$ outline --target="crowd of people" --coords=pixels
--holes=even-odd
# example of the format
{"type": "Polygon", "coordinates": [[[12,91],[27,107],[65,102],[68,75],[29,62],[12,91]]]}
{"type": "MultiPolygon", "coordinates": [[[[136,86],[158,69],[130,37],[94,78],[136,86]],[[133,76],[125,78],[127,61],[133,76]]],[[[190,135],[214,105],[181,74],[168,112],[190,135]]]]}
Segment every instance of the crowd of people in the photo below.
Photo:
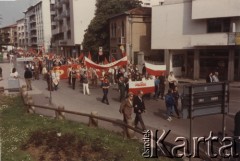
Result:
{"type": "MultiPolygon", "coordinates": [[[[109,105],[110,103],[108,98],[109,88],[112,84],[117,84],[119,92],[119,102],[121,103],[119,111],[123,114],[123,122],[130,124],[132,121],[133,126],[137,127],[139,121],[144,131],[146,128],[144,122],[141,115],[146,111],[145,103],[144,102],[145,98],[150,98],[151,94],[149,93],[145,93],[141,90],[139,90],[137,95],[134,96],[133,93],[129,92],[129,81],[137,81],[154,80],[155,90],[152,97],[155,101],[160,99],[164,101],[166,106],[166,119],[171,122],[174,111],[179,119],[180,117],[178,108],[179,100],[180,96],[178,90],[178,81],[173,72],[168,73],[168,75],[164,72],[161,73],[161,75],[154,76],[147,73],[145,65],[140,72],[137,66],[130,63],[126,66],[109,68],[108,70],[104,70],[100,71],[96,69],[92,68],[87,68],[82,61],[77,59],[71,58],[66,58],[63,56],[58,56],[54,55],[46,57],[36,58],[31,62],[25,62],[25,71],[24,76],[28,90],[32,90],[31,81],[35,79],[39,80],[41,74],[43,79],[47,82],[47,88],[49,91],[58,90],[59,86],[61,80],[59,71],[53,67],[64,65],[70,65],[67,72],[68,78],[68,83],[70,87],[74,90],[76,89],[76,82],[80,82],[82,84],[83,94],[86,95],[90,95],[89,85],[96,87],[100,86],[102,88],[103,96],[101,102],[109,105]],[[51,66],[53,70],[49,70],[49,60],[51,60],[51,66]],[[74,64],[78,64],[80,68],[73,67],[74,64]],[[132,115],[135,112],[135,119],[133,122],[132,115]],[[165,93],[165,88],[168,88],[167,93],[165,93]]],[[[210,74],[208,82],[216,82],[217,78],[217,73],[214,73],[214,75],[210,74]]],[[[14,68],[11,74],[13,78],[19,75],[18,74],[14,68]]]]}

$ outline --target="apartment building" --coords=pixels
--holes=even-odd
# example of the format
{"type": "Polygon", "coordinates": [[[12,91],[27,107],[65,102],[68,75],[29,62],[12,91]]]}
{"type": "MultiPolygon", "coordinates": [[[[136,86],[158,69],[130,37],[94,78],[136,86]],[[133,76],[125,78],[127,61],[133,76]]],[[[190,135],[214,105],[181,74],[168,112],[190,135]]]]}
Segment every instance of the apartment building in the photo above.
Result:
{"type": "Polygon", "coordinates": [[[136,8],[122,13],[114,16],[109,19],[110,37],[110,55],[118,59],[122,57],[122,53],[126,53],[128,57],[128,61],[129,60],[135,64],[139,64],[140,65],[144,63],[144,55],[145,55],[151,52],[151,8],[141,7],[140,8],[136,8]]]}
{"type": "Polygon", "coordinates": [[[78,0],[79,1],[73,0],[55,0],[55,4],[52,5],[51,9],[53,13],[51,18],[55,21],[52,22],[52,48],[55,52],[55,53],[64,55],[67,57],[77,57],[80,53],[80,51],[82,47],[82,43],[84,36],[85,31],[90,23],[90,22],[94,16],[96,0],[86,0],[82,1],[78,0]]]}
{"type": "Polygon", "coordinates": [[[21,19],[20,19],[16,21],[17,23],[17,43],[19,48],[25,49],[26,46],[25,41],[25,19],[23,18],[21,19]]]}
{"type": "Polygon", "coordinates": [[[45,52],[48,52],[50,48],[51,42],[51,22],[50,9],[50,5],[49,1],[45,0],[41,0],[36,4],[32,6],[29,7],[25,13],[25,42],[27,45],[28,50],[30,48],[38,50],[45,48],[45,52]]]}
{"type": "Polygon", "coordinates": [[[152,9],[152,44],[150,48],[164,50],[165,62],[169,71],[174,71],[175,75],[181,76],[181,69],[186,68],[187,77],[195,79],[205,78],[208,73],[218,71],[219,73],[220,80],[227,80],[231,81],[240,79],[240,9],[240,0],[167,0],[162,5],[154,6],[152,9]]]}
{"type": "Polygon", "coordinates": [[[17,44],[17,25],[15,24],[7,26],[6,27],[0,28],[1,38],[2,40],[1,41],[3,45],[11,46],[15,46],[16,48],[17,44]]]}

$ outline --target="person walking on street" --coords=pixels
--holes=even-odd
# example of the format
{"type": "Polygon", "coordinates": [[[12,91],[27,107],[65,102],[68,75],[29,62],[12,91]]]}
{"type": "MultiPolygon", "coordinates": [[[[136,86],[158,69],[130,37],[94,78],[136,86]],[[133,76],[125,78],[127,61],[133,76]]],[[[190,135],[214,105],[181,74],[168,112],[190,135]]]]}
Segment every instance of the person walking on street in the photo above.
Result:
{"type": "Polygon", "coordinates": [[[71,72],[71,79],[72,87],[75,91],[75,84],[77,76],[77,72],[75,68],[73,68],[71,72]]]}
{"type": "Polygon", "coordinates": [[[2,73],[2,68],[0,66],[0,81],[3,80],[2,73]]]}
{"type": "Polygon", "coordinates": [[[31,81],[33,76],[31,70],[29,68],[25,68],[24,76],[27,87],[27,90],[32,90],[32,88],[31,81]]]}
{"type": "Polygon", "coordinates": [[[60,75],[56,69],[55,68],[52,74],[52,81],[54,88],[54,90],[58,91],[56,90],[58,90],[58,86],[60,81],[60,75]]]}
{"type": "Polygon", "coordinates": [[[175,77],[172,71],[171,71],[169,75],[168,76],[169,88],[174,89],[174,88],[178,82],[178,81],[175,77]]]}
{"type": "Polygon", "coordinates": [[[138,95],[134,98],[133,102],[134,112],[136,114],[134,124],[135,122],[135,127],[137,127],[138,123],[139,121],[141,125],[143,130],[146,130],[146,128],[142,118],[142,115],[141,115],[144,111],[145,113],[145,106],[143,98],[143,91],[140,90],[138,93],[138,95]]]}
{"type": "Polygon", "coordinates": [[[158,99],[159,91],[159,87],[160,81],[158,76],[156,76],[154,81],[155,87],[155,91],[154,98],[157,99],[158,99]]]}
{"type": "Polygon", "coordinates": [[[179,119],[180,117],[178,109],[178,102],[180,95],[179,97],[178,87],[175,87],[172,94],[174,99],[174,110],[176,113],[178,117],[179,119]]]}
{"type": "MultiPolygon", "coordinates": [[[[132,126],[133,125],[133,121],[132,116],[134,107],[133,109],[133,93],[129,92],[131,93],[128,93],[128,98],[127,98],[124,100],[122,102],[120,106],[119,112],[122,114],[123,114],[123,122],[128,125],[132,126]]],[[[129,134],[124,133],[124,136],[129,134]]],[[[128,129],[123,130],[126,132],[127,130],[128,129]]],[[[130,137],[132,136],[127,136],[130,137]]]]}
{"type": "Polygon", "coordinates": [[[160,81],[159,86],[159,92],[158,96],[162,98],[160,99],[164,99],[165,90],[165,86],[166,82],[165,72],[163,72],[159,78],[160,81]]]}
{"type": "Polygon", "coordinates": [[[87,92],[87,95],[90,95],[89,89],[88,78],[87,71],[84,71],[83,76],[82,74],[83,88],[83,94],[85,95],[87,92]]]}
{"type": "Polygon", "coordinates": [[[165,102],[167,110],[167,120],[170,121],[172,120],[171,116],[173,112],[173,108],[175,107],[173,107],[175,102],[174,99],[173,94],[172,96],[173,90],[171,89],[169,89],[167,94],[165,96],[165,102]]]}
{"type": "Polygon", "coordinates": [[[46,76],[45,74],[45,78],[47,82],[48,88],[47,87],[48,91],[53,91],[52,80],[52,78],[51,71],[47,71],[46,76]]]}
{"type": "Polygon", "coordinates": [[[68,73],[68,82],[70,86],[72,83],[72,77],[71,79],[72,73],[72,67],[69,67],[67,71],[68,73]]]}
{"type": "Polygon", "coordinates": [[[120,101],[121,103],[124,98],[125,100],[125,95],[126,87],[124,79],[125,78],[121,76],[119,79],[118,83],[120,95],[120,101]]]}
{"type": "Polygon", "coordinates": [[[106,104],[109,105],[108,97],[108,93],[109,87],[110,85],[108,80],[106,76],[105,76],[101,86],[103,90],[103,95],[102,102],[103,104],[106,100],[106,104]]]}

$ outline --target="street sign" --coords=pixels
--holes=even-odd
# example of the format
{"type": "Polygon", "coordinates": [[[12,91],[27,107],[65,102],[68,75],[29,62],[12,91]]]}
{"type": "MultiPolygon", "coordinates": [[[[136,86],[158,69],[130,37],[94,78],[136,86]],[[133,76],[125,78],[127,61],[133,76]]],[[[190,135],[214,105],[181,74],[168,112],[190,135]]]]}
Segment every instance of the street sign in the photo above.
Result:
{"type": "Polygon", "coordinates": [[[190,119],[195,117],[208,115],[217,114],[226,114],[228,111],[228,104],[229,98],[228,100],[229,94],[229,85],[226,83],[206,83],[202,84],[193,84],[187,85],[183,87],[182,108],[183,119],[184,118],[190,118],[190,119]]]}
{"type": "Polygon", "coordinates": [[[33,61],[33,57],[20,57],[22,58],[17,58],[17,62],[28,61],[33,61]]]}

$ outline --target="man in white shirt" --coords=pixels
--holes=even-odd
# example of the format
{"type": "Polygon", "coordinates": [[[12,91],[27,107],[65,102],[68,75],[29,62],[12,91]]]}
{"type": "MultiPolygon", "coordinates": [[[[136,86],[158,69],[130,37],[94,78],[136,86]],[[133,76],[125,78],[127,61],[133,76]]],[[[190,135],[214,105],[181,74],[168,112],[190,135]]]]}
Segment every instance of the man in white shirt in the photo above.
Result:
{"type": "Polygon", "coordinates": [[[54,70],[52,73],[52,80],[54,87],[55,91],[56,90],[58,89],[58,85],[60,80],[60,76],[59,72],[55,69],[54,70]]]}
{"type": "Polygon", "coordinates": [[[178,81],[175,77],[173,73],[173,71],[171,71],[168,76],[169,87],[170,89],[174,89],[174,88],[178,82],[178,81]]]}

